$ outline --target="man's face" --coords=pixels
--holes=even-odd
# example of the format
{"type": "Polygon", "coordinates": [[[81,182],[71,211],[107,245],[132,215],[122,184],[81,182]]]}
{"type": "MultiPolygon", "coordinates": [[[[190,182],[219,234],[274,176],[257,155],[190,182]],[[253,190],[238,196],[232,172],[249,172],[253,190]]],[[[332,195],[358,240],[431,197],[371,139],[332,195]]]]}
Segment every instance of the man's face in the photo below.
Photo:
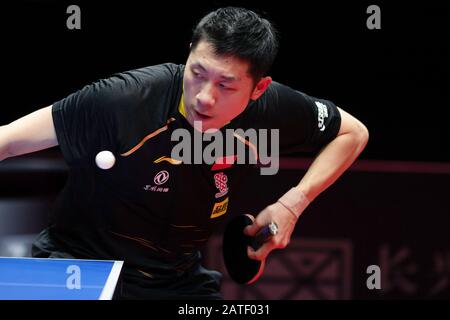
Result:
{"type": "Polygon", "coordinates": [[[205,41],[200,41],[197,45],[195,49],[191,51],[187,61],[184,76],[184,101],[187,120],[194,127],[194,121],[202,121],[202,132],[211,129],[219,129],[244,111],[250,99],[257,99],[262,93],[260,84],[254,87],[253,80],[247,72],[249,64],[234,57],[226,56],[219,56],[214,53],[213,49],[209,43],[205,41]]]}

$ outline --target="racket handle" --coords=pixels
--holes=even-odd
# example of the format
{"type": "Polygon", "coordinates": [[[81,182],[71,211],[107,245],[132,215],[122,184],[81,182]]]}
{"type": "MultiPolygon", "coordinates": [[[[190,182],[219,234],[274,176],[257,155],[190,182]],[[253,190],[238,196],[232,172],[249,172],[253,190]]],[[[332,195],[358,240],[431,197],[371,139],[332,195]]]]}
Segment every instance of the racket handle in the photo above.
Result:
{"type": "Polygon", "coordinates": [[[272,222],[262,228],[252,239],[250,244],[252,248],[256,251],[258,249],[267,241],[275,235],[276,235],[278,231],[278,227],[276,223],[272,222]]]}

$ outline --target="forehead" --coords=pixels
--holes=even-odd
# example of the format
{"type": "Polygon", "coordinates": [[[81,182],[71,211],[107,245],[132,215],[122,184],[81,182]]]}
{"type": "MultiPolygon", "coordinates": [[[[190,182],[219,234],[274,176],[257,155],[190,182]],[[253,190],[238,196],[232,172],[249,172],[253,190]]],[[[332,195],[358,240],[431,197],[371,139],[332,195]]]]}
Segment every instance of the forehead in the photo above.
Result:
{"type": "Polygon", "coordinates": [[[249,64],[246,62],[238,58],[233,56],[217,55],[214,51],[213,47],[206,41],[200,41],[194,50],[191,50],[187,64],[191,66],[198,66],[205,69],[209,72],[217,74],[217,75],[241,80],[250,79],[250,75],[248,74],[249,64]]]}

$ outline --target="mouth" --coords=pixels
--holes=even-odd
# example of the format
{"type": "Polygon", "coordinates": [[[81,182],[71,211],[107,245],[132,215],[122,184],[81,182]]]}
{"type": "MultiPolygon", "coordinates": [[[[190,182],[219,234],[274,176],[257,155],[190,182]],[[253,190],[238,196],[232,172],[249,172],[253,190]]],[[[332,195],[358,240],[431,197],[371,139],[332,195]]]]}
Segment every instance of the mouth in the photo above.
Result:
{"type": "Polygon", "coordinates": [[[193,110],[195,117],[201,120],[207,120],[212,118],[213,117],[200,113],[194,109],[193,110]]]}

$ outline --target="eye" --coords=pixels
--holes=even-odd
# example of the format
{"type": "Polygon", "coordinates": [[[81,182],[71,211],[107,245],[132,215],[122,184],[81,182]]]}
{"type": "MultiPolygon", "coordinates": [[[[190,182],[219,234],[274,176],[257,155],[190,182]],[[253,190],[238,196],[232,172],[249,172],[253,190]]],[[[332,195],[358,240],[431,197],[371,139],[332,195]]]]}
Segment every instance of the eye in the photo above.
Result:
{"type": "Polygon", "coordinates": [[[191,70],[193,75],[195,76],[193,77],[200,78],[201,78],[201,74],[197,71],[195,70],[191,70]]]}
{"type": "Polygon", "coordinates": [[[221,89],[228,91],[234,91],[235,89],[231,87],[228,87],[226,84],[220,83],[219,86],[221,89]]]}

